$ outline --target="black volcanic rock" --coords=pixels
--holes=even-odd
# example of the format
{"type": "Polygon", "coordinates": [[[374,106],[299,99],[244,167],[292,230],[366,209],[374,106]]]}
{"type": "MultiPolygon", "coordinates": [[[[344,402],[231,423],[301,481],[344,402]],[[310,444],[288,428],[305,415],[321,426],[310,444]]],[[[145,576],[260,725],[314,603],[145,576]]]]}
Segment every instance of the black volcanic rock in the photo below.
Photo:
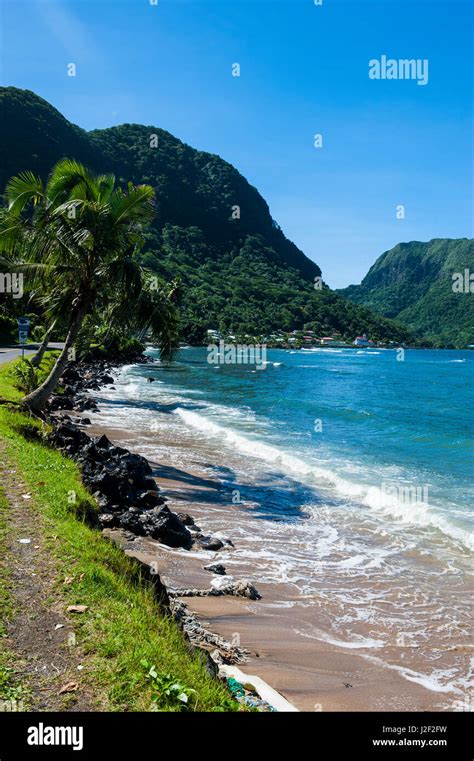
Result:
{"type": "Polygon", "coordinates": [[[206,566],[204,566],[204,569],[218,575],[226,575],[226,568],[221,564],[210,564],[206,566]]]}
{"type": "Polygon", "coordinates": [[[180,547],[189,548],[192,543],[192,538],[189,532],[179,519],[177,515],[173,513],[166,507],[161,508],[148,512],[147,515],[152,526],[150,536],[171,547],[180,547]]]}
{"type": "MultiPolygon", "coordinates": [[[[49,442],[73,458],[82,469],[82,479],[99,506],[98,525],[102,528],[120,528],[136,536],[148,536],[169,546],[189,549],[192,545],[192,538],[183,521],[166,507],[155,480],[151,476],[152,470],[146,458],[113,444],[105,434],[91,438],[77,424],[52,417],[53,430],[49,436],[49,442]]],[[[85,368],[84,378],[73,368],[67,367],[63,377],[74,382],[77,389],[83,388],[85,383],[90,384],[91,370],[85,368]]],[[[184,514],[185,521],[193,525],[193,518],[184,514]]]]}
{"type": "Polygon", "coordinates": [[[137,503],[141,508],[146,509],[150,509],[155,507],[164,503],[163,497],[159,494],[157,490],[149,490],[142,492],[138,498],[137,503]]]}
{"type": "Polygon", "coordinates": [[[177,513],[178,516],[184,525],[188,526],[192,526],[196,524],[195,523],[194,518],[190,515],[186,513],[177,513]]]}
{"type": "Polygon", "coordinates": [[[104,433],[103,435],[99,436],[94,439],[95,446],[100,449],[110,449],[112,445],[112,444],[108,438],[104,433]]]}
{"type": "Polygon", "coordinates": [[[218,551],[224,547],[224,543],[220,539],[211,537],[203,537],[198,539],[202,549],[210,551],[218,551]]]}

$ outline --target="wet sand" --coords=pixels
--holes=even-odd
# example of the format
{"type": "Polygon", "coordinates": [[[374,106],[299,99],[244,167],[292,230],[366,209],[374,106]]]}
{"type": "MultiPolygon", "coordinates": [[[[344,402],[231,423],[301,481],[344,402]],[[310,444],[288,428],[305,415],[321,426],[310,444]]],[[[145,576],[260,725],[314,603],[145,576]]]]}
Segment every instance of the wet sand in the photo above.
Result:
{"type": "MultiPolygon", "coordinates": [[[[310,595],[303,595],[290,583],[262,583],[258,577],[258,567],[239,563],[232,567],[232,548],[216,552],[173,550],[147,538],[136,538],[133,542],[125,541],[119,532],[108,532],[125,546],[126,552],[148,563],[155,562],[163,582],[170,588],[194,587],[208,589],[214,575],[203,569],[210,562],[222,562],[234,579],[249,579],[263,596],[259,601],[230,597],[183,598],[189,607],[211,630],[251,651],[250,660],[238,666],[245,672],[263,678],[301,711],[409,711],[452,710],[453,702],[463,697],[450,692],[435,692],[403,676],[400,671],[383,663],[380,651],[346,649],[302,634],[313,627],[318,618],[317,603],[310,595]]],[[[207,477],[199,468],[199,457],[195,452],[189,451],[190,470],[179,469],[168,463],[150,461],[156,479],[171,511],[191,513],[198,525],[206,526],[206,516],[224,504],[231,510],[223,533],[236,542],[231,526],[246,518],[235,505],[231,507],[220,483],[207,477]]],[[[106,433],[112,441],[130,446],[130,433],[90,426],[89,433],[106,433]]],[[[390,663],[403,662],[403,653],[398,650],[391,659],[388,646],[384,648],[383,658],[390,663]]],[[[422,674],[427,667],[421,652],[418,665],[422,674]]],[[[413,669],[413,652],[409,667],[413,669]]],[[[134,450],[140,452],[139,444],[134,450]]]]}

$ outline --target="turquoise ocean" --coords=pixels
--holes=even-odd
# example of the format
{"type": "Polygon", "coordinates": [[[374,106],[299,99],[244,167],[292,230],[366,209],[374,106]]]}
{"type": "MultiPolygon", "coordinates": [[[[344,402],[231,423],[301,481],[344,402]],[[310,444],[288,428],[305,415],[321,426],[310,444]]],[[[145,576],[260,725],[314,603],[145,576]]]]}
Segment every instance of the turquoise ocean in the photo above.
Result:
{"type": "Polygon", "coordinates": [[[396,350],[327,348],[302,350],[267,350],[265,367],[243,364],[208,364],[206,348],[185,347],[171,365],[160,364],[157,351],[149,349],[154,364],[126,366],[120,373],[115,390],[101,391],[101,424],[129,431],[129,443],[140,442],[140,450],[154,460],[171,462],[180,472],[192,468],[220,482],[229,504],[210,511],[206,528],[231,534],[236,544],[231,565],[253,565],[260,580],[290,585],[295,593],[290,605],[315,606],[314,620],[307,616],[300,636],[318,638],[369,657],[380,657],[390,650],[386,664],[434,691],[465,695],[469,679],[469,658],[465,655],[470,633],[470,577],[473,538],[472,523],[474,352],[406,350],[402,362],[396,350]]]}

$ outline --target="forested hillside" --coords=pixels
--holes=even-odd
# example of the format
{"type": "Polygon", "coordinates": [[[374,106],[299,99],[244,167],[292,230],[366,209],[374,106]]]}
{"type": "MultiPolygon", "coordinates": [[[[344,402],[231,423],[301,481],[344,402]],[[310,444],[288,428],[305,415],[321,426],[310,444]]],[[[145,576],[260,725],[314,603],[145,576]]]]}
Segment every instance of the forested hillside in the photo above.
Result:
{"type": "Polygon", "coordinates": [[[395,320],[414,332],[428,336],[435,345],[463,348],[474,342],[474,298],[469,289],[469,275],[474,273],[474,240],[465,239],[434,239],[428,242],[417,242],[401,243],[380,256],[359,285],[352,285],[337,292],[358,304],[362,304],[395,320]]]}
{"type": "Polygon", "coordinates": [[[52,106],[33,92],[10,87],[0,89],[1,124],[0,128],[1,186],[13,175],[28,169],[45,178],[56,161],[63,157],[75,158],[95,171],[114,172],[119,182],[150,183],[156,190],[156,215],[141,256],[144,263],[164,278],[180,278],[181,331],[184,340],[201,341],[209,327],[240,334],[260,334],[279,329],[288,330],[310,326],[319,333],[339,332],[348,339],[365,330],[373,339],[411,340],[410,332],[387,319],[344,299],[328,289],[315,290],[314,279],[321,275],[320,268],[288,239],[271,216],[267,203],[236,169],[218,156],[196,150],[158,127],[130,124],[88,132],[70,123],[52,106]]]}

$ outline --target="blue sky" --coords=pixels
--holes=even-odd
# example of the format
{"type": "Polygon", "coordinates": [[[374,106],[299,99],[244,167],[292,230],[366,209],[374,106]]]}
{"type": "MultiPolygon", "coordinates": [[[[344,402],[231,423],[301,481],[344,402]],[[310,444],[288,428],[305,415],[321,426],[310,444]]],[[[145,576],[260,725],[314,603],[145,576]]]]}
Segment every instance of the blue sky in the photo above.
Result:
{"type": "Polygon", "coordinates": [[[319,7],[311,0],[158,0],[156,7],[147,0],[0,0],[3,32],[1,62],[1,83],[34,90],[80,127],[88,129],[135,121],[164,128],[194,147],[216,153],[235,165],[264,196],[274,217],[291,239],[322,267],[324,279],[334,288],[360,281],[377,256],[400,241],[472,236],[472,5],[470,0],[324,0],[319,7]],[[413,80],[370,80],[368,74],[369,60],[382,57],[428,59],[429,81],[424,87],[413,80]],[[77,77],[67,77],[67,64],[76,63],[77,77]],[[314,134],[323,134],[323,148],[314,148],[314,134]],[[241,77],[232,77],[232,63],[240,63],[241,77]],[[396,206],[405,206],[405,219],[397,219],[396,206]]]}

